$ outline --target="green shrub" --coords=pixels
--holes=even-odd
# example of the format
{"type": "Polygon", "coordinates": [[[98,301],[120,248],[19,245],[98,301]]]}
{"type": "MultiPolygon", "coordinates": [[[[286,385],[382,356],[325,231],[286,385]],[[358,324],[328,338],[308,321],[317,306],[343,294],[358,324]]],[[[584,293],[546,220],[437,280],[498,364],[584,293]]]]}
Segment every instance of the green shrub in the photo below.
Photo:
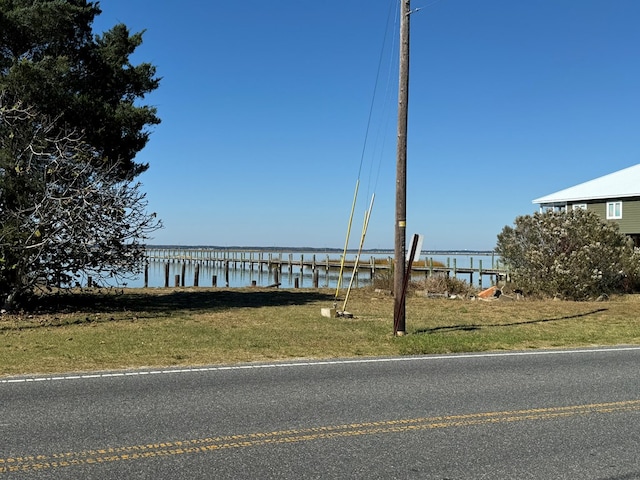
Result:
{"type": "Polygon", "coordinates": [[[578,209],[567,212],[549,212],[517,217],[515,221],[515,227],[506,226],[498,236],[496,251],[509,268],[511,280],[527,293],[579,300],[593,298],[606,294],[630,291],[638,285],[640,266],[640,255],[629,238],[619,232],[617,224],[604,221],[592,211],[578,209]]]}

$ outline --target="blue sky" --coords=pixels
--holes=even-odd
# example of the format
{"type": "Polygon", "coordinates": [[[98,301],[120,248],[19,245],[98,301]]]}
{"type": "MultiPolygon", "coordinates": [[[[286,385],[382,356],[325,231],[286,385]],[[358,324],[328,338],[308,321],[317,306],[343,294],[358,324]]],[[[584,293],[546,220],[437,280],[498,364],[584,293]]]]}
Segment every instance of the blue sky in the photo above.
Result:
{"type": "MultiPolygon", "coordinates": [[[[376,196],[364,248],[393,248],[395,200],[398,0],[333,0],[292,2],[281,0],[103,0],[94,28],[99,33],[122,21],[134,32],[145,30],[144,42],[133,57],[134,63],[149,61],[157,66],[162,86],[143,101],[157,107],[162,124],[154,128],[149,144],[136,159],[151,166],[140,178],[151,210],[157,212],[166,227],[154,234],[154,244],[343,247],[356,179],[360,186],[350,246],[356,247],[372,193],[376,196]]],[[[408,150],[407,234],[420,233],[425,237],[423,249],[493,249],[497,234],[518,216],[536,211],[531,200],[640,162],[640,1],[628,0],[413,0],[411,22],[411,66],[408,150]]]]}

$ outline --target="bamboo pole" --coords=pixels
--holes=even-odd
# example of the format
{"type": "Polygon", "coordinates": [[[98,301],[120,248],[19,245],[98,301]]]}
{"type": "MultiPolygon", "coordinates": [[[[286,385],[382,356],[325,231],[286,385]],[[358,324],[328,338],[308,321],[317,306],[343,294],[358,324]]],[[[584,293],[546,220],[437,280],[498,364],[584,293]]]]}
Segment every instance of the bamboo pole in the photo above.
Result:
{"type": "MultiPolygon", "coordinates": [[[[341,258],[340,267],[336,290],[335,295],[335,301],[337,301],[341,285],[342,277],[344,269],[344,263],[346,258],[346,254],[348,249],[348,245],[352,224],[355,208],[357,200],[357,196],[359,187],[359,177],[356,182],[353,201],[348,223],[347,231],[343,253],[341,258]]],[[[327,272],[329,269],[329,260],[327,255],[327,272]]]]}
{"type": "Polygon", "coordinates": [[[353,271],[343,304],[342,312],[345,311],[348,300],[353,283],[355,277],[356,277],[358,269],[358,264],[359,260],[363,247],[367,231],[372,208],[374,202],[375,194],[373,194],[371,200],[369,208],[365,213],[365,218],[363,223],[363,227],[358,251],[355,259],[353,271]]]}

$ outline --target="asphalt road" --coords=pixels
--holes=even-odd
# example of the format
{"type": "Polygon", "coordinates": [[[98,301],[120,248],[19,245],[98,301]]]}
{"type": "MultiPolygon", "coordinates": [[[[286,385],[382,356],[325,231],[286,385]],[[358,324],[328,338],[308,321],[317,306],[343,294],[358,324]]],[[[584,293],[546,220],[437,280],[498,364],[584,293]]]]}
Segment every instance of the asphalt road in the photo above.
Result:
{"type": "Polygon", "coordinates": [[[640,347],[566,351],[538,351],[497,354],[455,355],[247,365],[160,371],[149,370],[54,377],[17,377],[0,379],[0,478],[122,479],[276,479],[331,478],[394,479],[640,479],[640,347]]]}

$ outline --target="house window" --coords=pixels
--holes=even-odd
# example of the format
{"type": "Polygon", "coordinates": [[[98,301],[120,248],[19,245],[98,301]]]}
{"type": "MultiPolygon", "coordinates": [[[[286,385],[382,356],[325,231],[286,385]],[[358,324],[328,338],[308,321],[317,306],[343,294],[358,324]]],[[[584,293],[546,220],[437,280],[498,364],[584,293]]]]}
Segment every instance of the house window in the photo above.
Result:
{"type": "Polygon", "coordinates": [[[622,204],[621,200],[616,202],[607,202],[607,210],[606,219],[622,219],[622,204]]]}
{"type": "Polygon", "coordinates": [[[565,206],[567,205],[548,205],[546,206],[541,206],[541,212],[544,213],[556,213],[565,212],[567,207],[565,206]]]}
{"type": "Polygon", "coordinates": [[[572,210],[576,210],[580,209],[583,210],[587,210],[587,204],[573,204],[572,206],[572,210]]]}

